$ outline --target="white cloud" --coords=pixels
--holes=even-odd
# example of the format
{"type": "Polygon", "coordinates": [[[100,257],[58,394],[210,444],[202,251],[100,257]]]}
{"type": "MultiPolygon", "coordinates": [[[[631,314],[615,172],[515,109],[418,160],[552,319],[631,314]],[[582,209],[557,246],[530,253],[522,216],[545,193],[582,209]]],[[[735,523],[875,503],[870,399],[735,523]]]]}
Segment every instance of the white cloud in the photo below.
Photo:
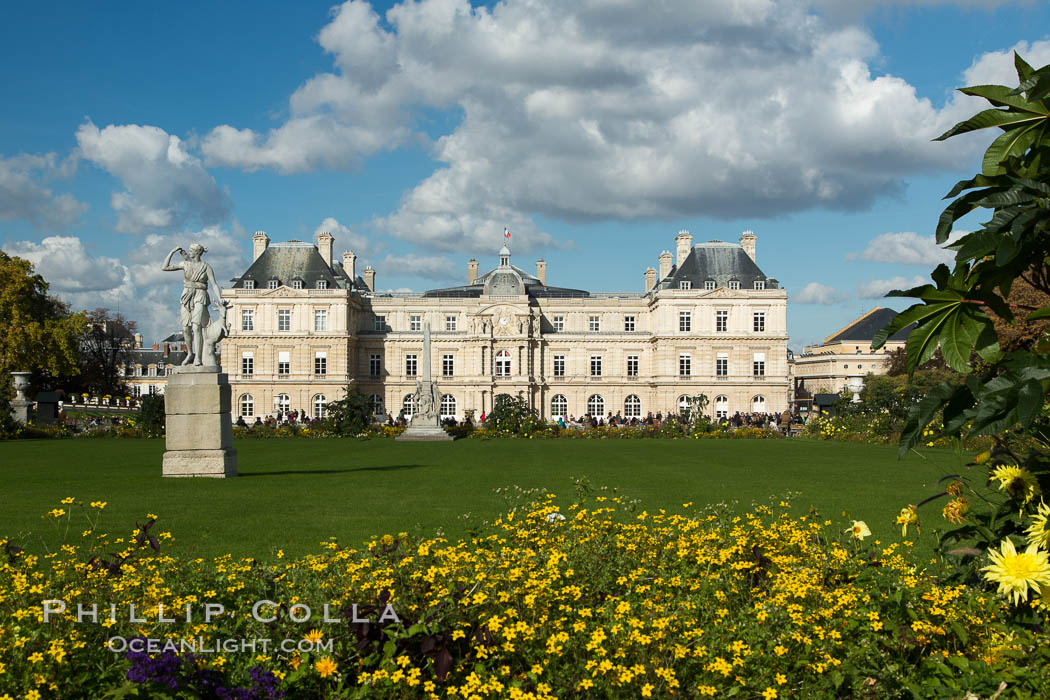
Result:
{"type": "Polygon", "coordinates": [[[888,279],[876,280],[860,285],[857,292],[859,297],[868,299],[885,297],[886,293],[895,289],[907,289],[924,284],[929,282],[929,278],[919,275],[910,278],[898,276],[888,279]]]}
{"type": "Polygon", "coordinates": [[[355,233],[348,227],[342,224],[335,217],[326,217],[314,231],[314,236],[326,231],[334,237],[335,254],[337,258],[341,251],[353,251],[360,257],[375,253],[381,246],[377,245],[368,237],[355,233]]]}
{"type": "Polygon", "coordinates": [[[133,233],[177,230],[191,224],[213,225],[222,222],[229,216],[230,206],[228,194],[222,190],[196,157],[190,154],[184,142],[156,126],[112,125],[100,129],[88,120],[77,129],[78,153],[120,180],[125,189],[112,195],[111,204],[118,216],[116,230],[133,233]]]}
{"type": "MultiPolygon", "coordinates": [[[[568,220],[675,218],[691,216],[771,216],[817,207],[852,209],[867,207],[880,196],[898,191],[904,176],[958,166],[975,154],[977,140],[946,147],[929,140],[975,110],[972,99],[957,95],[941,110],[899,77],[871,73],[880,49],[868,31],[849,22],[828,22],[802,2],[668,0],[662,3],[535,0],[505,0],[491,8],[471,6],[468,0],[424,0],[394,5],[381,19],[367,3],[354,0],[336,8],[317,40],[333,58],[334,70],[314,76],[291,95],[289,120],[265,134],[224,124],[206,135],[201,145],[208,164],[289,172],[354,167],[366,155],[409,142],[437,108],[463,115],[457,126],[432,144],[441,167],[406,195],[397,211],[375,221],[379,229],[437,250],[474,249],[510,225],[523,250],[555,243],[532,218],[539,215],[568,220]]],[[[966,73],[967,80],[1001,72],[1010,57],[998,54],[978,60],[966,73]]],[[[1027,48],[1036,60],[1048,43],[1027,48]]]]}
{"type": "Polygon", "coordinates": [[[386,270],[388,275],[395,275],[399,277],[415,277],[433,280],[452,281],[464,276],[453,261],[443,256],[430,256],[414,254],[399,255],[388,254],[378,266],[377,275],[386,270]]]}
{"type": "Polygon", "coordinates": [[[51,236],[44,238],[39,242],[21,241],[5,245],[5,251],[32,262],[36,271],[49,283],[51,293],[59,293],[66,297],[79,294],[92,295],[120,290],[130,283],[130,271],[118,259],[102,256],[93,256],[85,247],[82,241],[76,237],[51,236]]]}
{"type": "Polygon", "coordinates": [[[810,282],[799,293],[791,296],[791,301],[795,303],[806,304],[832,305],[845,300],[848,296],[847,294],[830,286],[817,282],[810,282]]]}
{"type": "Polygon", "coordinates": [[[941,263],[950,264],[954,261],[955,253],[937,245],[934,236],[923,236],[913,232],[900,232],[898,233],[884,233],[871,240],[866,248],[859,256],[863,259],[879,262],[924,265],[931,268],[941,263]]]}
{"type": "Polygon", "coordinates": [[[76,166],[76,159],[70,158],[58,163],[56,154],[50,153],[43,155],[22,154],[8,158],[0,157],[0,221],[26,220],[41,228],[64,228],[75,222],[87,209],[87,205],[68,194],[56,194],[42,184],[52,177],[62,177],[70,175],[76,166]]]}

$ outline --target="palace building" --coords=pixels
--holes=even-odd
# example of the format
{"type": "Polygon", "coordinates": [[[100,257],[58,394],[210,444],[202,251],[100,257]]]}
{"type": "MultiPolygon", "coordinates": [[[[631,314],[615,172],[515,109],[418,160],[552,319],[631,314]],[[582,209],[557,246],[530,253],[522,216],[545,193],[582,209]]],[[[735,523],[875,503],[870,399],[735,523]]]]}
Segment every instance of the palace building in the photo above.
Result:
{"type": "Polygon", "coordinates": [[[707,395],[709,413],[781,412],[788,408],[789,390],[785,290],[756,265],[756,236],[747,230],[737,243],[714,241],[693,245],[691,234],[684,230],[676,236],[676,254],[665,251],[658,256],[658,267],[644,270],[644,292],[602,293],[548,285],[546,261],[537,261],[534,275],[512,264],[510,250],[504,245],[494,268],[480,273],[477,259],[467,262],[466,285],[415,293],[379,292],[373,267],[358,270],[354,252],[333,258],[333,236],[319,233],[316,243],[293,241],[273,244],[263,231],[253,234],[253,264],[222,293],[230,303],[230,336],[222,342],[222,360],[233,389],[233,415],[250,419],[292,409],[322,417],[327,402],[343,397],[347,386],[371,397],[374,412],[411,415],[415,381],[422,376],[423,326],[431,326],[431,374],[441,388],[441,415],[463,419],[465,411],[489,412],[497,394],[522,395],[546,419],[581,415],[635,417],[680,411],[694,395],[707,395]]]}

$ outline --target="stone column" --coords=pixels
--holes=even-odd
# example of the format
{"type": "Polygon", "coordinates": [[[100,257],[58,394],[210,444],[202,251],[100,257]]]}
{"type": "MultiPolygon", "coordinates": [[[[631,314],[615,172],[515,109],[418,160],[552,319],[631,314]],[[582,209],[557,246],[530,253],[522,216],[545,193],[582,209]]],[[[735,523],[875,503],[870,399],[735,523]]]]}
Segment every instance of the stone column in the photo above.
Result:
{"type": "Polygon", "coordinates": [[[14,420],[25,425],[29,422],[31,408],[34,402],[27,400],[24,392],[28,388],[31,372],[12,372],[16,394],[15,398],[10,403],[14,420]]]}
{"type": "Polygon", "coordinates": [[[218,371],[217,367],[178,367],[168,379],[165,395],[166,430],[166,451],[163,456],[163,477],[205,477],[221,478],[237,476],[236,450],[232,447],[231,390],[227,374],[218,371]]]}

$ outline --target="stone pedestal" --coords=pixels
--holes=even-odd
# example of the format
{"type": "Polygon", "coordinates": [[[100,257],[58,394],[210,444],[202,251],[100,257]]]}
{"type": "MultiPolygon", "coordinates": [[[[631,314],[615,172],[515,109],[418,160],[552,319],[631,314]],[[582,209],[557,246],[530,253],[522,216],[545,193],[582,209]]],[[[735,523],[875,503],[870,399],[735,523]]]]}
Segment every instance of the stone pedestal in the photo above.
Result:
{"type": "Polygon", "coordinates": [[[163,457],[163,477],[206,477],[221,478],[237,476],[236,452],[232,445],[231,392],[227,374],[220,372],[218,367],[178,367],[168,379],[165,392],[166,436],[166,451],[163,457]]]}
{"type": "Polygon", "coordinates": [[[30,421],[33,402],[28,400],[24,392],[28,388],[31,372],[11,372],[16,392],[15,398],[10,401],[11,411],[13,419],[19,423],[26,424],[30,421]]]}
{"type": "Polygon", "coordinates": [[[440,426],[438,417],[428,417],[416,416],[402,434],[396,438],[397,440],[408,441],[451,441],[454,439],[440,426]]]}

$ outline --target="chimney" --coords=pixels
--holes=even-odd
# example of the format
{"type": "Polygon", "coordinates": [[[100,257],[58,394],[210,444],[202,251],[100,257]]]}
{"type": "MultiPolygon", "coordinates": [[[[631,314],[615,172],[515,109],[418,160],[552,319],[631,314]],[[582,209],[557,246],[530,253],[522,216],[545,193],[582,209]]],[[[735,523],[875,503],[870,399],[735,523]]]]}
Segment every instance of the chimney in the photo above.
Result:
{"type": "Polygon", "coordinates": [[[143,340],[143,336],[138,333],[134,334],[135,348],[140,349],[142,348],[143,340]]]}
{"type": "Polygon", "coordinates": [[[537,273],[537,277],[544,286],[546,286],[546,270],[547,264],[542,258],[537,261],[536,265],[537,273]]]}
{"type": "Polygon", "coordinates": [[[476,281],[478,274],[478,263],[475,258],[471,258],[468,262],[468,285],[472,285],[476,281]]]}
{"type": "Polygon", "coordinates": [[[169,344],[165,342],[163,346],[163,351],[164,349],[163,356],[165,358],[167,358],[169,354],[169,344]]]}
{"type": "Polygon", "coordinates": [[[671,270],[673,257],[669,251],[663,251],[659,257],[659,279],[664,279],[669,275],[671,270]]]}
{"type": "Polygon", "coordinates": [[[352,283],[356,278],[356,261],[357,257],[355,253],[351,251],[342,253],[342,264],[344,271],[351,281],[352,283]]]}
{"type": "Polygon", "coordinates": [[[364,268],[363,273],[363,279],[370,292],[375,292],[375,286],[374,282],[375,278],[375,270],[369,265],[364,268]]]}
{"type": "Polygon", "coordinates": [[[757,238],[752,230],[747,230],[740,236],[740,244],[743,249],[754,262],[757,262],[756,257],[756,250],[757,238]]]}
{"type": "Polygon", "coordinates": [[[318,244],[317,247],[322,258],[329,267],[331,267],[332,263],[333,246],[334,238],[329,232],[323,232],[317,235],[318,244]]]}
{"type": "Polygon", "coordinates": [[[657,284],[657,272],[655,268],[650,267],[645,270],[645,291],[650,291],[657,284]]]}
{"type": "Polygon", "coordinates": [[[159,349],[159,345],[156,343],[154,343],[152,347],[153,350],[157,350],[159,349]]]}
{"type": "Polygon", "coordinates": [[[256,231],[252,238],[253,242],[253,262],[258,259],[267,248],[270,241],[265,231],[256,231]]]}
{"type": "Polygon", "coordinates": [[[676,238],[676,251],[677,255],[675,264],[680,267],[690,252],[692,247],[692,235],[686,230],[680,230],[676,238]]]}

